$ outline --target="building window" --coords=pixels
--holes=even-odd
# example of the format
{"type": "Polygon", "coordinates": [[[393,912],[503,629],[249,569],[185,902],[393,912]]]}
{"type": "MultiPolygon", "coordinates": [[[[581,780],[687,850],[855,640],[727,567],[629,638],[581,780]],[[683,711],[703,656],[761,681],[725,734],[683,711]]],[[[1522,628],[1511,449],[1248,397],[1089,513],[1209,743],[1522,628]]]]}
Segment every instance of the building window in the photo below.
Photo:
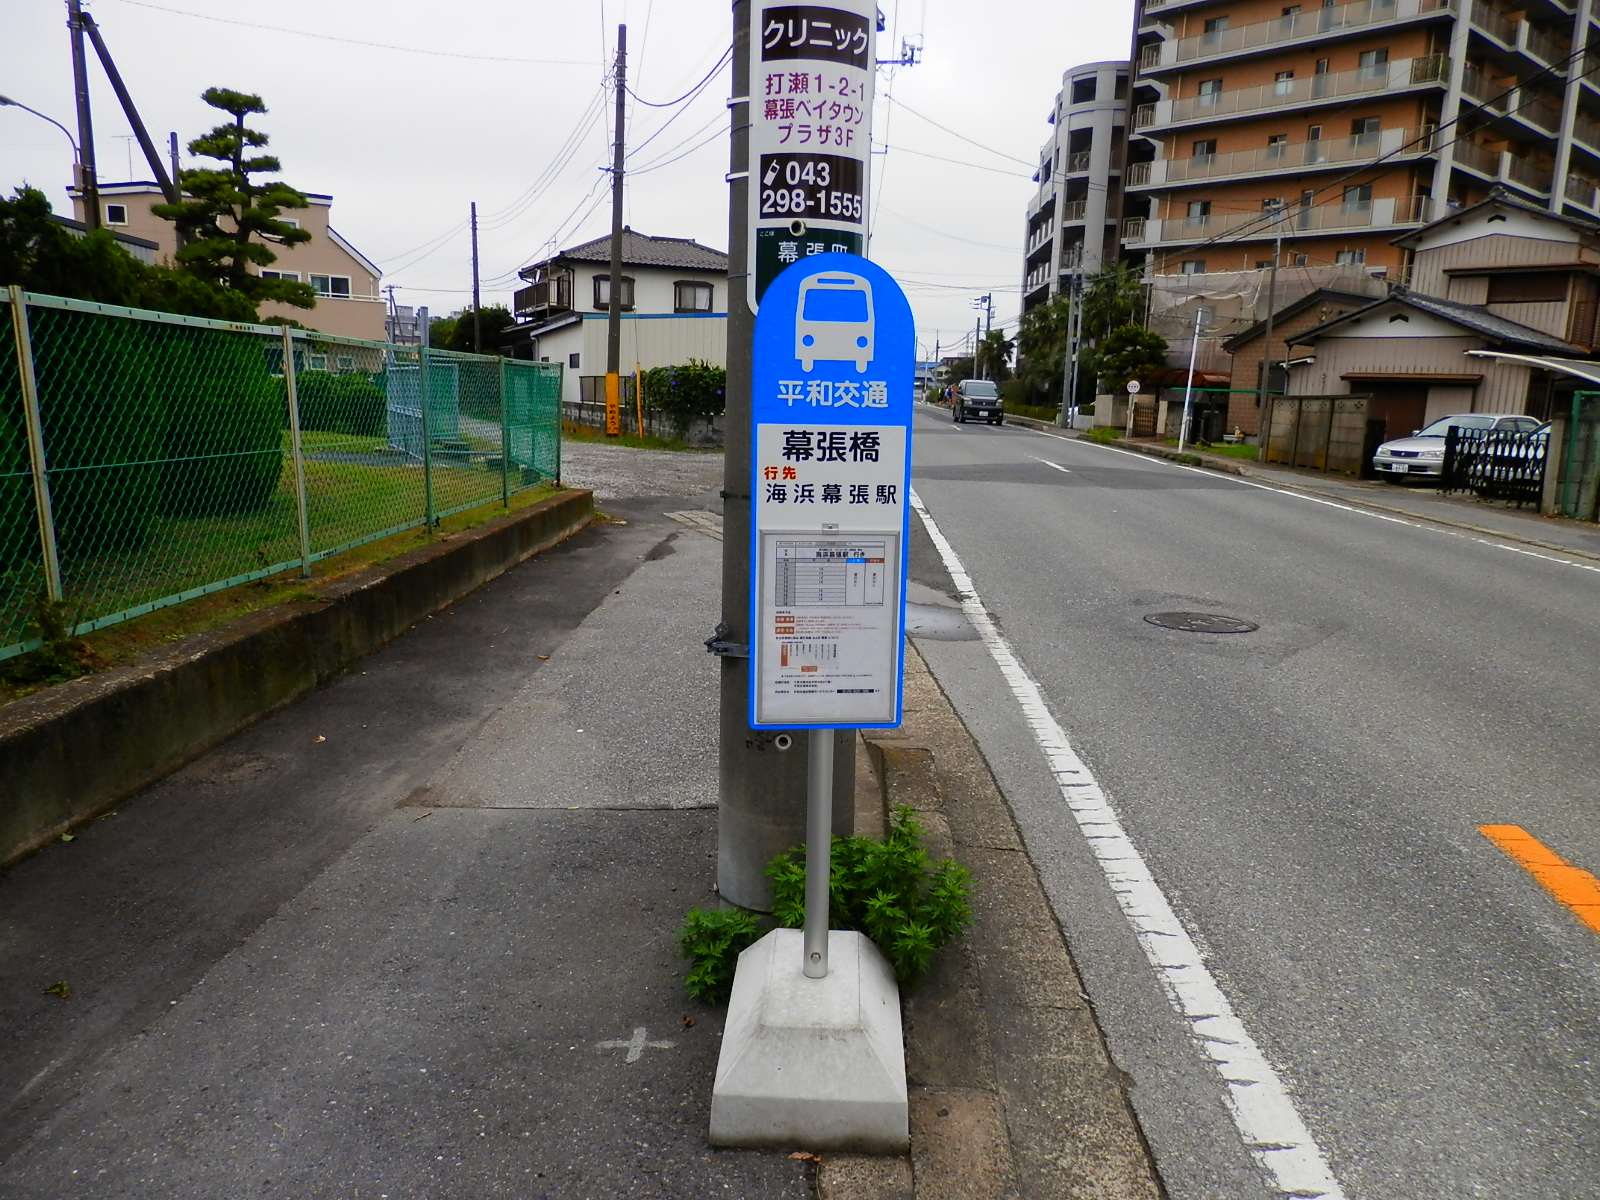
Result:
{"type": "Polygon", "coordinates": [[[580,353],[574,352],[569,354],[568,359],[568,368],[574,370],[578,369],[580,364],[580,353]]]}
{"type": "Polygon", "coordinates": [[[1377,78],[1386,72],[1386,68],[1389,58],[1389,50],[1385,48],[1361,51],[1358,57],[1358,68],[1363,78],[1377,78]]]}
{"type": "Polygon", "coordinates": [[[120,204],[107,204],[103,207],[105,212],[104,223],[108,225],[119,225],[124,226],[128,224],[127,206],[120,204]]]}
{"type": "Polygon", "coordinates": [[[308,365],[310,370],[317,371],[326,371],[328,367],[328,355],[319,353],[313,353],[308,356],[308,365]]]}
{"type": "Polygon", "coordinates": [[[1072,103],[1076,104],[1095,101],[1097,92],[1097,80],[1095,76],[1072,81],[1072,103]]]}
{"type": "MultiPolygon", "coordinates": [[[[594,299],[594,307],[599,310],[609,311],[610,301],[610,275],[596,275],[593,281],[594,299]]],[[[619,307],[621,311],[632,311],[634,307],[634,281],[633,277],[621,276],[620,280],[619,297],[619,307]]]]}
{"type": "Polygon", "coordinates": [[[299,282],[300,280],[298,273],[267,269],[261,269],[260,276],[264,279],[273,279],[284,280],[292,282],[299,282]]]}
{"type": "Polygon", "coordinates": [[[1127,76],[1118,74],[1115,79],[1114,92],[1114,99],[1126,99],[1128,81],[1127,76]]]}
{"type": "Polygon", "coordinates": [[[347,298],[351,295],[350,281],[348,277],[312,274],[307,279],[318,296],[329,296],[347,298]]]}
{"type": "Polygon", "coordinates": [[[1268,135],[1267,146],[1270,158],[1280,157],[1284,154],[1287,143],[1287,134],[1282,134],[1268,135]]]}
{"type": "Polygon", "coordinates": [[[277,219],[281,223],[297,230],[301,227],[298,219],[279,217],[277,219]]]}
{"type": "Polygon", "coordinates": [[[1297,4],[1284,7],[1281,14],[1284,17],[1291,17],[1301,13],[1301,6],[1297,4]]]}
{"type": "Polygon", "coordinates": [[[1321,140],[1323,128],[1320,124],[1308,126],[1307,140],[1312,141],[1321,140]]]}
{"type": "Polygon", "coordinates": [[[1292,256],[1292,265],[1298,267],[1307,266],[1309,263],[1308,255],[1304,253],[1294,253],[1292,256]]]}
{"type": "Polygon", "coordinates": [[[1272,211],[1277,209],[1285,203],[1283,197],[1268,197],[1261,200],[1261,207],[1263,211],[1272,211]]]}
{"type": "Polygon", "coordinates": [[[1341,265],[1364,264],[1366,260],[1366,249],[1347,249],[1336,252],[1335,263],[1341,265]]]}
{"type": "Polygon", "coordinates": [[[1194,158],[1209,158],[1216,153],[1217,141],[1213,138],[1193,140],[1192,147],[1192,153],[1194,158]]]}
{"type": "Polygon", "coordinates": [[[1317,75],[1325,75],[1329,73],[1330,67],[1330,59],[1326,58],[1322,58],[1315,61],[1314,72],[1317,75]]]}
{"type": "Polygon", "coordinates": [[[1490,276],[1487,303],[1523,303],[1562,302],[1567,299],[1567,274],[1562,272],[1536,272],[1532,273],[1514,273],[1490,276]]]}
{"type": "Polygon", "coordinates": [[[1201,107],[1215,106],[1222,91],[1222,79],[1215,78],[1199,81],[1198,88],[1198,102],[1201,107]]]}
{"type": "Polygon", "coordinates": [[[1261,270],[1271,269],[1272,265],[1272,260],[1256,260],[1254,263],[1254,269],[1261,270]]]}
{"type": "Polygon", "coordinates": [[[1373,185],[1369,183],[1344,186],[1341,201],[1348,207],[1364,208],[1370,206],[1373,198],[1373,185]]]}
{"type": "Polygon", "coordinates": [[[1187,202],[1187,218],[1191,221],[1202,221],[1209,217],[1211,210],[1211,200],[1195,200],[1187,202]]]}
{"type": "Polygon", "coordinates": [[[1293,70],[1277,71],[1274,76],[1274,95],[1285,96],[1292,94],[1294,74],[1293,70]]]}
{"type": "Polygon", "coordinates": [[[712,303],[713,289],[711,283],[695,281],[675,281],[674,286],[674,311],[678,313],[708,313],[712,311],[712,303]]]}
{"type": "Polygon", "coordinates": [[[1208,18],[1204,22],[1203,33],[1208,34],[1216,34],[1228,29],[1230,18],[1226,15],[1208,18]]]}
{"type": "Polygon", "coordinates": [[[1357,145],[1368,144],[1376,139],[1381,129],[1381,118],[1377,116],[1354,118],[1351,125],[1351,133],[1357,145]]]}
{"type": "Polygon", "coordinates": [[[1206,274],[1206,260],[1198,259],[1196,260],[1183,260],[1180,264],[1180,274],[1189,275],[1206,274]]]}
{"type": "Polygon", "coordinates": [[[346,355],[341,355],[337,357],[338,367],[341,372],[348,372],[355,370],[355,361],[354,356],[346,355]]]}

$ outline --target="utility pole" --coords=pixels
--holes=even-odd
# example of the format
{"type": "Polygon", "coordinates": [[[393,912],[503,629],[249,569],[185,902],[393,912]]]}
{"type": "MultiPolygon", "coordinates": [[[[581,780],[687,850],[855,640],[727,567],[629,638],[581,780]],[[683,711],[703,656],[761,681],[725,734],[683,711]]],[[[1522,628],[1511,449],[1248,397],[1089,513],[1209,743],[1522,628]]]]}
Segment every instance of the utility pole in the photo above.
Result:
{"type": "Polygon", "coordinates": [[[172,130],[169,134],[169,157],[171,176],[175,184],[178,182],[180,173],[179,160],[179,141],[177,132],[172,130]]]}
{"type": "Polygon", "coordinates": [[[757,634],[750,627],[750,579],[753,333],[750,276],[757,268],[751,255],[750,152],[752,112],[749,93],[752,0],[732,0],[733,43],[729,186],[729,255],[723,504],[724,530],[720,621],[708,647],[720,657],[719,730],[718,889],[724,900],[748,909],[769,910],[772,893],[762,871],[773,855],[804,840],[808,790],[807,779],[812,737],[833,738],[833,832],[845,835],[853,830],[856,735],[853,730],[784,732],[749,728],[749,644],[757,634]]]}
{"type": "MultiPolygon", "coordinates": [[[[481,353],[480,286],[478,223],[475,202],[471,202],[470,210],[473,324],[473,353],[481,353]]],[[[617,252],[613,249],[613,256],[617,252]]]]}
{"type": "Polygon", "coordinates": [[[92,15],[80,11],[78,18],[79,27],[89,38],[145,157],[168,204],[176,204],[182,201],[175,181],[177,176],[168,177],[156,148],[120,75],[92,15]]]}
{"type": "Polygon", "coordinates": [[[101,229],[103,222],[98,184],[84,44],[84,15],[81,8],[81,0],[67,0],[80,158],[80,178],[78,182],[83,199],[85,221],[90,230],[101,229]]]}
{"type": "Polygon", "coordinates": [[[609,270],[606,387],[606,434],[614,436],[620,432],[620,359],[622,240],[623,228],[625,111],[626,91],[626,24],[618,26],[617,48],[614,75],[615,99],[612,194],[612,221],[609,270]]]}
{"type": "Polygon", "coordinates": [[[1275,232],[1274,253],[1269,272],[1269,282],[1258,394],[1258,424],[1257,437],[1258,455],[1261,461],[1265,461],[1266,439],[1269,433],[1270,407],[1269,403],[1271,344],[1274,326],[1275,292],[1276,279],[1281,253],[1283,214],[1287,208],[1280,203],[1276,207],[1281,211],[1275,232]]]}

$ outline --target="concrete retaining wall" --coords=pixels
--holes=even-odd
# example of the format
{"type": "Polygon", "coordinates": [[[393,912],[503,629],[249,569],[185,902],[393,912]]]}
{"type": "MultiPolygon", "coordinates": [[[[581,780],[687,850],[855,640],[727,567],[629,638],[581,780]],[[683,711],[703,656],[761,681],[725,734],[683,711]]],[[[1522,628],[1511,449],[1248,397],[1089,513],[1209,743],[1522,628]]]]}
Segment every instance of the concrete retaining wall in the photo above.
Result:
{"type": "Polygon", "coordinates": [[[568,491],[530,507],[440,540],[379,566],[307,588],[319,597],[254,613],[108,672],[74,680],[0,708],[0,864],[10,863],[152,783],[253,722],[327,680],[430,614],[535,554],[569,537],[593,520],[593,497],[588,491],[568,491]]]}

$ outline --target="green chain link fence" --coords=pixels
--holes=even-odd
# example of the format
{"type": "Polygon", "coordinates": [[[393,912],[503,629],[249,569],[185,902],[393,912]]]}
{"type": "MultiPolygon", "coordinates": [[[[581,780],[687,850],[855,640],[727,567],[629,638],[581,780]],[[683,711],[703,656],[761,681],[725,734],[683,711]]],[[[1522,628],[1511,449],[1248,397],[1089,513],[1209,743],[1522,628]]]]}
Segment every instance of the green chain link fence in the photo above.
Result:
{"type": "Polygon", "coordinates": [[[60,602],[79,634],[239,583],[298,568],[308,575],[316,560],[559,479],[561,366],[371,342],[273,326],[232,324],[12,291],[0,293],[0,660],[32,649],[28,629],[41,603],[60,602]]]}

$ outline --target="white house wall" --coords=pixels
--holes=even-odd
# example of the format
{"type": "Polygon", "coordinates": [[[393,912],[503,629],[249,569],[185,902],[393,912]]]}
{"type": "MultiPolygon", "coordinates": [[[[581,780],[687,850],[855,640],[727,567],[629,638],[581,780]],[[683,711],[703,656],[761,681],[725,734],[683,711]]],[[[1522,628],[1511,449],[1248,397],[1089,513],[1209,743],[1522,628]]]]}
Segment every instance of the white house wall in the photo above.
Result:
{"type": "MultiPolygon", "coordinates": [[[[1594,250],[1585,251],[1576,235],[1570,239],[1556,239],[1549,235],[1563,228],[1535,218],[1528,221],[1532,228],[1512,230],[1498,224],[1489,226],[1478,235],[1429,245],[1416,251],[1411,272],[1411,289],[1419,293],[1453,298],[1446,270],[1469,268],[1494,268],[1596,261],[1594,250]]],[[[1508,220],[1523,221],[1519,216],[1508,220]]]]}
{"type": "Polygon", "coordinates": [[[1367,382],[1342,378],[1351,372],[1387,374],[1396,376],[1482,374],[1477,385],[1443,384],[1431,386],[1428,409],[1430,417],[1455,412],[1521,413],[1526,409],[1529,375],[1527,367],[1491,359],[1465,357],[1465,351],[1484,348],[1485,340],[1474,336],[1372,337],[1326,337],[1316,342],[1314,362],[1292,368],[1289,384],[1290,395],[1340,395],[1367,391],[1367,382]]]}

